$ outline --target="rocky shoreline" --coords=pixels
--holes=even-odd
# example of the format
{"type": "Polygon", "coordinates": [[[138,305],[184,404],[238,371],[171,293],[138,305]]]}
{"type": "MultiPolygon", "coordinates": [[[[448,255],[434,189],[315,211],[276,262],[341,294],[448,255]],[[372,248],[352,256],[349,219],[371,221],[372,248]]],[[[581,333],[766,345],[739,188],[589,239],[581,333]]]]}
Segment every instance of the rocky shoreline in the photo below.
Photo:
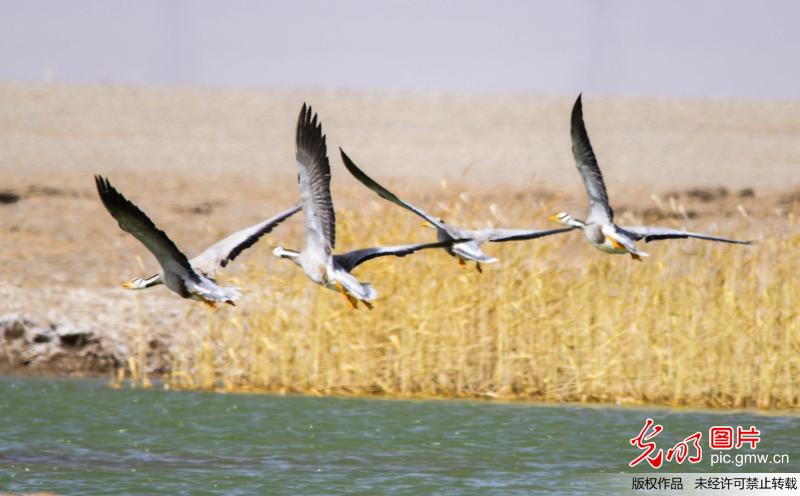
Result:
{"type": "MultiPolygon", "coordinates": [[[[78,328],[73,325],[40,320],[21,314],[7,314],[0,316],[0,373],[45,374],[63,376],[88,376],[109,375],[126,366],[130,353],[128,345],[109,338],[93,331],[78,328]]],[[[160,374],[168,370],[167,354],[158,340],[150,340],[148,358],[159,363],[149,367],[152,373],[160,374]]]]}

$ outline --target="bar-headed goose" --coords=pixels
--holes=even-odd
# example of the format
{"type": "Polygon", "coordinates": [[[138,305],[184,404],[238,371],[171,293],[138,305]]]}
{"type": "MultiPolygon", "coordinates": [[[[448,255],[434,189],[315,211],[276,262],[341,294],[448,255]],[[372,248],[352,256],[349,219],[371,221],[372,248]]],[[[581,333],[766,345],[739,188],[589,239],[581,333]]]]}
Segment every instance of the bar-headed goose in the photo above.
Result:
{"type": "Polygon", "coordinates": [[[636,260],[649,255],[637,248],[635,243],[642,239],[646,242],[664,239],[693,238],[727,243],[750,244],[750,241],[741,241],[685,231],[666,228],[646,226],[636,227],[620,227],[613,222],[614,213],[610,205],[602,174],[590,143],[583,119],[581,94],[579,95],[573,107],[571,118],[571,132],[572,150],[575,162],[584,184],[589,200],[588,216],[584,222],[565,212],[561,212],[550,217],[550,219],[565,225],[582,229],[585,236],[593,246],[602,251],[613,254],[623,254],[628,253],[636,260]]]}
{"type": "Polygon", "coordinates": [[[104,206],[117,221],[121,229],[131,234],[145,246],[156,258],[161,268],[159,273],[147,278],[135,278],[122,284],[124,288],[139,290],[162,284],[182,297],[201,301],[213,308],[218,303],[224,302],[233,305],[240,295],[239,288],[219,286],[213,278],[218,271],[238,256],[241,252],[255,244],[260,238],[286,219],[300,210],[300,206],[293,207],[271,218],[232,234],[203,251],[200,255],[190,260],[177,247],[162,230],[157,227],[144,212],[115,189],[107,179],[101,176],[95,176],[96,187],[104,206]]]}
{"type": "Polygon", "coordinates": [[[302,269],[312,282],[341,293],[351,308],[357,308],[359,300],[370,309],[377,293],[370,284],[361,282],[350,272],[358,265],[374,258],[391,255],[401,257],[422,249],[444,247],[453,242],[425,243],[386,247],[373,247],[334,255],[335,241],[335,213],[330,191],[330,167],[327,155],[326,137],[322,132],[322,128],[311,108],[304,104],[299,115],[296,134],[296,159],[298,167],[298,177],[306,228],[305,247],[300,251],[290,250],[278,245],[273,248],[274,256],[291,260],[302,269]]]}
{"type": "Polygon", "coordinates": [[[414,213],[425,220],[425,225],[435,228],[437,232],[437,239],[442,242],[453,241],[459,239],[466,240],[443,246],[447,253],[456,258],[460,265],[464,266],[466,261],[475,261],[477,271],[482,272],[481,263],[495,263],[497,259],[489,256],[482,251],[481,246],[487,242],[501,242],[527,240],[565,232],[574,229],[574,227],[544,230],[508,229],[493,228],[476,230],[470,230],[445,223],[442,219],[432,216],[423,210],[400,198],[372,179],[365,173],[340,149],[341,155],[345,165],[352,175],[368,188],[386,200],[414,213]]]}

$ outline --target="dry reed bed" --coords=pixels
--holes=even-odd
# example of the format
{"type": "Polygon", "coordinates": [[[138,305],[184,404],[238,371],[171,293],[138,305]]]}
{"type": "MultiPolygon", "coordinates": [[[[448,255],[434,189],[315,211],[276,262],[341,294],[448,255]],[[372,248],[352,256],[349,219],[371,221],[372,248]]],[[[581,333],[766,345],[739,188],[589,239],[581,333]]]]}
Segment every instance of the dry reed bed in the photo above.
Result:
{"type": "MultiPolygon", "coordinates": [[[[627,257],[605,255],[589,247],[579,232],[528,242],[490,245],[487,250],[501,259],[482,274],[461,268],[440,250],[406,258],[374,260],[355,270],[360,279],[373,282],[380,294],[374,310],[349,311],[341,296],[308,283],[301,271],[283,260],[249,267],[238,282],[251,293],[238,309],[210,313],[206,327],[176,339],[173,348],[173,370],[166,380],[170,387],[340,394],[381,394],[402,396],[493,397],[561,401],[643,403],[721,407],[792,408],[800,406],[800,322],[797,305],[800,300],[800,231],[795,213],[767,214],[764,220],[728,219],[724,233],[757,239],[757,245],[746,247],[687,240],[666,241],[644,245],[652,256],[640,264],[627,257]]],[[[339,249],[359,248],[367,241],[387,244],[426,239],[432,234],[421,230],[416,218],[384,203],[372,202],[367,216],[339,209],[339,249]]],[[[532,213],[510,203],[498,207],[511,226],[538,224],[555,210],[552,205],[537,205],[532,213]]],[[[487,210],[456,201],[445,218],[479,227],[478,219],[493,218],[487,210]]],[[[709,219],[663,224],[715,230],[709,219]]],[[[281,240],[294,247],[301,241],[297,235],[281,240]]]]}

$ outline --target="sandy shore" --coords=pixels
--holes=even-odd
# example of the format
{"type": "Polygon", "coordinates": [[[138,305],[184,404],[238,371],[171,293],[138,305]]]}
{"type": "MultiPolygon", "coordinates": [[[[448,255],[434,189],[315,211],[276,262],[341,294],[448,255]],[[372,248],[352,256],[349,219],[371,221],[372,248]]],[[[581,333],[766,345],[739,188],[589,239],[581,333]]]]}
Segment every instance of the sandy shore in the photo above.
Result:
{"type": "MultiPolygon", "coordinates": [[[[204,308],[179,300],[163,288],[136,294],[119,288],[122,280],[155,272],[155,261],[106,214],[93,189],[92,174],[106,174],[128,197],[144,208],[189,255],[232,230],[253,223],[286,207],[296,200],[293,159],[293,129],[300,104],[307,100],[321,113],[334,169],[334,197],[337,205],[347,209],[374,198],[345,173],[335,150],[340,144],[359,164],[414,199],[436,205],[436,195],[454,195],[464,191],[488,201],[497,196],[516,195],[522,201],[558,201],[560,208],[583,211],[585,200],[569,149],[568,120],[572,97],[380,94],[96,86],[69,86],[2,83],[0,89],[0,188],[6,193],[0,207],[0,315],[19,314],[44,323],[81,330],[107,341],[120,362],[142,343],[164,351],[175,333],[195,332],[204,325],[204,308]]],[[[617,208],[644,219],[668,208],[671,193],[692,216],[717,225],[744,209],[748,214],[765,219],[799,199],[800,103],[606,99],[585,95],[587,126],[617,208]]],[[[268,257],[269,241],[241,257],[244,264],[262,263],[268,257]]],[[[300,221],[288,223],[273,239],[298,238],[300,221]]],[[[531,225],[548,226],[547,219],[531,219],[531,225]]],[[[165,366],[154,359],[153,369],[165,366]]]]}

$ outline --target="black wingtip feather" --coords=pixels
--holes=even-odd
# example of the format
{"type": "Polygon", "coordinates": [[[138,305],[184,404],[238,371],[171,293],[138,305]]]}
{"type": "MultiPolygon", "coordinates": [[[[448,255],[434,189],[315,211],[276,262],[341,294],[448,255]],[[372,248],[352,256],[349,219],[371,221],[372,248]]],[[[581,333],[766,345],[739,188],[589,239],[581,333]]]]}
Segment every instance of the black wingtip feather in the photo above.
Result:
{"type": "Polygon", "coordinates": [[[236,246],[227,256],[227,257],[221,260],[220,265],[223,268],[227,266],[229,262],[235,259],[245,250],[251,247],[265,235],[269,233],[284,221],[296,213],[301,209],[301,205],[295,205],[295,206],[283,212],[274,218],[274,220],[255,233],[243,242],[236,246]]]}
{"type": "Polygon", "coordinates": [[[114,187],[107,178],[100,175],[95,175],[95,180],[99,196],[104,205],[110,213],[114,216],[114,212],[118,210],[122,205],[129,206],[140,211],[139,209],[128,200],[120,193],[114,187]]]}
{"type": "Polygon", "coordinates": [[[108,179],[100,175],[95,175],[95,181],[98,193],[104,205],[110,210],[111,206],[119,202],[122,195],[113,187],[108,179]]]}
{"type": "Polygon", "coordinates": [[[582,102],[582,93],[578,95],[578,96],[573,106],[571,117],[573,127],[580,126],[582,127],[583,123],[582,102]]]}
{"type": "Polygon", "coordinates": [[[298,120],[296,132],[296,153],[299,161],[301,153],[308,154],[318,158],[324,158],[327,163],[326,148],[326,136],[322,131],[322,126],[318,119],[318,115],[314,113],[312,107],[304,102],[298,120]]]}
{"type": "Polygon", "coordinates": [[[345,166],[352,175],[361,182],[368,186],[370,189],[377,190],[378,194],[384,198],[388,195],[394,198],[394,195],[389,192],[360,169],[344,151],[340,146],[339,148],[341,157],[345,166]]]}
{"type": "Polygon", "coordinates": [[[350,158],[344,151],[340,146],[339,148],[340,154],[344,163],[346,167],[346,168],[351,169],[349,168],[353,167],[357,168],[353,162],[350,158]]]}
{"type": "Polygon", "coordinates": [[[340,153],[345,166],[354,177],[383,198],[393,202],[399,202],[400,200],[395,195],[379,184],[360,169],[344,151],[341,147],[339,147],[340,153]]]}
{"type": "Polygon", "coordinates": [[[107,189],[108,185],[108,181],[103,176],[99,175],[95,175],[94,177],[95,181],[95,184],[99,194],[102,198],[102,192],[107,189]]]}

